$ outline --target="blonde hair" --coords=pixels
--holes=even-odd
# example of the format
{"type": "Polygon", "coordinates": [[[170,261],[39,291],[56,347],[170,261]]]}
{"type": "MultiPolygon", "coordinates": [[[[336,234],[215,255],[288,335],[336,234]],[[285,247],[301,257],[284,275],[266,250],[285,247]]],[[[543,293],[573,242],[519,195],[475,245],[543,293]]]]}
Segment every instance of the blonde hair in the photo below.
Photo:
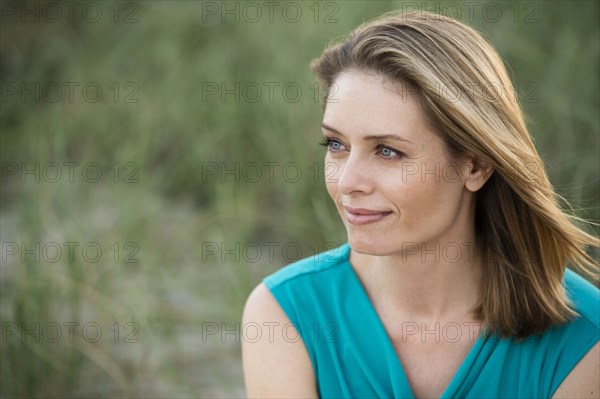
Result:
{"type": "Polygon", "coordinates": [[[425,114],[442,138],[450,155],[456,157],[468,151],[494,166],[494,173],[476,195],[475,212],[475,229],[478,251],[484,258],[480,300],[474,312],[477,319],[486,321],[491,328],[487,332],[520,340],[547,329],[553,324],[566,322],[577,314],[561,283],[568,261],[591,279],[597,279],[598,263],[585,251],[588,246],[600,246],[600,240],[577,227],[576,222],[586,222],[576,216],[570,206],[568,214],[560,208],[560,201],[568,206],[567,201],[554,191],[527,128],[518,100],[503,62],[490,44],[475,30],[451,18],[427,12],[392,12],[359,26],[343,42],[330,45],[319,58],[311,62],[311,70],[325,86],[324,108],[339,74],[351,70],[377,74],[410,89],[418,98],[425,114]]]}

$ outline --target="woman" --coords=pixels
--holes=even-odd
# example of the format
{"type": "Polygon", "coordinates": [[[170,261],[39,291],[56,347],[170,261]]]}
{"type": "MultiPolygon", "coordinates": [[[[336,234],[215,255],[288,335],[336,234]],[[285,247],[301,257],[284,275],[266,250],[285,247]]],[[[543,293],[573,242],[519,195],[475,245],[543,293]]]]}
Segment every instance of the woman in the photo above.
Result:
{"type": "Polygon", "coordinates": [[[322,128],[326,147],[327,187],[347,230],[348,242],[337,249],[292,264],[265,278],[247,299],[242,324],[261,327],[262,336],[242,343],[247,394],[251,397],[568,397],[590,398],[599,396],[600,310],[598,289],[567,267],[567,261],[592,278],[599,266],[584,250],[600,242],[574,225],[575,217],[563,213],[531,139],[504,66],[493,48],[474,30],[450,18],[423,12],[389,14],[357,28],[344,42],[329,47],[310,67],[327,89],[322,128]]]}

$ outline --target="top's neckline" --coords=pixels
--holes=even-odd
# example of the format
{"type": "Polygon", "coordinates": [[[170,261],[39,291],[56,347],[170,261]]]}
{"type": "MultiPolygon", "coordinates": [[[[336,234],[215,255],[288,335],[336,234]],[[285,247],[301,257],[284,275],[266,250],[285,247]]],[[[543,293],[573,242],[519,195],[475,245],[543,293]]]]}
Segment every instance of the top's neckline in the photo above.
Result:
{"type": "MultiPolygon", "coordinates": [[[[351,248],[349,243],[344,244],[340,255],[344,258],[344,267],[351,273],[353,282],[357,285],[360,299],[368,305],[366,307],[377,322],[375,328],[379,330],[386,339],[384,345],[389,352],[394,354],[395,363],[399,370],[404,384],[410,391],[411,399],[415,398],[402,363],[398,357],[389,335],[381,319],[369,297],[364,286],[350,262],[350,256],[351,248]]],[[[458,389],[461,385],[467,375],[467,370],[471,367],[486,341],[485,337],[483,333],[484,329],[482,329],[477,339],[463,360],[442,394],[440,398],[454,397],[458,389]]]]}

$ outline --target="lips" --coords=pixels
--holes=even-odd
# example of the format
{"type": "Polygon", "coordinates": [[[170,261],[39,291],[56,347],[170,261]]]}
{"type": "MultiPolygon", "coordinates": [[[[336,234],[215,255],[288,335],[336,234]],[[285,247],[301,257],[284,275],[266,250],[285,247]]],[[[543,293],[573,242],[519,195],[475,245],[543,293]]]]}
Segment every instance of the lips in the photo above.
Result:
{"type": "Polygon", "coordinates": [[[346,211],[346,218],[349,223],[359,225],[377,222],[383,219],[392,213],[391,211],[382,211],[362,208],[343,207],[346,211]]]}

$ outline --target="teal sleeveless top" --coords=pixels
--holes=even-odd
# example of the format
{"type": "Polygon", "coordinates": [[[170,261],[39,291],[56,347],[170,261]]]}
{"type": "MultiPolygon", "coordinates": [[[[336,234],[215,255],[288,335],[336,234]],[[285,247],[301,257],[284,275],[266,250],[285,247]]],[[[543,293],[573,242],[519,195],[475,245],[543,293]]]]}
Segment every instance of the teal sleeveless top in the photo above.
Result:
{"type": "MultiPolygon", "coordinates": [[[[320,398],[414,398],[402,366],[388,335],[357,275],[349,262],[350,247],[347,243],[339,247],[295,262],[262,279],[299,333],[299,337],[288,336],[289,339],[302,339],[312,362],[320,398]]],[[[567,294],[574,304],[580,316],[563,325],[550,327],[547,331],[517,343],[512,339],[479,335],[443,394],[441,398],[550,398],[572,369],[600,338],[600,290],[570,269],[566,269],[563,281],[567,294]]]]}

